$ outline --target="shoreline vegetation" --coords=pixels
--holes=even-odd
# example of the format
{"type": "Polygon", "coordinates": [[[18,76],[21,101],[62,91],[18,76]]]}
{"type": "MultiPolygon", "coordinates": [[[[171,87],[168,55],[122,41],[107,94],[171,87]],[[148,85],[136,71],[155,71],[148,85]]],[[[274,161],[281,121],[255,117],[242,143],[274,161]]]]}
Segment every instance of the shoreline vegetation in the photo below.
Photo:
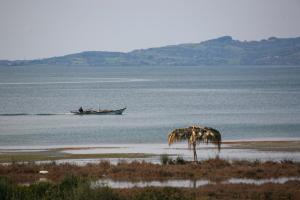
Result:
{"type": "Polygon", "coordinates": [[[63,164],[57,164],[54,162],[46,164],[24,163],[13,163],[10,165],[0,165],[0,199],[105,199],[115,200],[140,199],[148,200],[155,199],[165,200],[170,199],[239,199],[297,199],[300,194],[300,163],[287,160],[279,162],[239,161],[231,162],[217,158],[196,162],[190,162],[167,164],[155,164],[143,162],[121,162],[116,165],[112,165],[107,161],[103,161],[97,164],[90,164],[82,166],[67,163],[63,164]],[[187,179],[192,180],[204,179],[214,181],[214,184],[207,184],[202,186],[186,188],[174,187],[155,187],[111,188],[105,185],[96,187],[92,187],[91,183],[103,179],[107,179],[119,181],[147,181],[154,180],[158,181],[187,179]],[[276,177],[297,177],[297,180],[290,180],[282,184],[274,183],[265,183],[260,185],[252,184],[242,184],[238,183],[222,184],[222,181],[232,178],[249,178],[258,180],[276,177]],[[49,172],[45,174],[39,173],[41,170],[49,172]]]}
{"type": "Polygon", "coordinates": [[[155,164],[142,161],[135,161],[131,162],[121,161],[116,164],[113,164],[108,161],[102,161],[99,163],[91,163],[81,166],[69,163],[63,163],[59,164],[55,162],[37,164],[33,162],[25,163],[12,163],[9,165],[0,165],[0,176],[8,178],[16,183],[33,183],[37,181],[41,178],[45,178],[52,182],[60,182],[68,174],[84,178],[99,179],[103,178],[122,181],[157,181],[184,179],[195,180],[204,179],[217,182],[233,178],[264,179],[288,177],[300,177],[300,162],[295,162],[291,160],[283,160],[279,162],[265,161],[267,162],[242,160],[236,161],[230,161],[218,158],[209,159],[195,162],[191,161],[186,161],[182,159],[177,159],[173,160],[169,158],[168,162],[159,164],[155,164]],[[47,171],[46,175],[39,173],[41,171],[47,171]]]}

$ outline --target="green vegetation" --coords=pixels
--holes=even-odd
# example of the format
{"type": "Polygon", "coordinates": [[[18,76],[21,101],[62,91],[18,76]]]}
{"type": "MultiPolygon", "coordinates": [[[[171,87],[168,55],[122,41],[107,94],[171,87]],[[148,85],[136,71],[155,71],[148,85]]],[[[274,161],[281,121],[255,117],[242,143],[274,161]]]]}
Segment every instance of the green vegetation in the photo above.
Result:
{"type": "Polygon", "coordinates": [[[160,157],[160,161],[162,165],[166,165],[167,164],[171,161],[173,161],[169,158],[168,154],[162,154],[160,157]]]}
{"type": "Polygon", "coordinates": [[[187,66],[210,65],[300,65],[300,37],[296,38],[277,38],[273,37],[259,41],[242,41],[234,40],[229,36],[225,36],[223,37],[206,41],[200,43],[173,45],[162,47],[137,50],[128,53],[97,51],[91,51],[63,56],[37,60],[20,60],[14,61],[0,60],[0,66],[36,65],[79,66],[144,66],[148,65],[175,66],[187,66]]]}
{"type": "Polygon", "coordinates": [[[183,157],[178,156],[176,159],[175,163],[177,164],[181,164],[182,165],[187,163],[183,158],[183,157]]]}
{"type": "Polygon", "coordinates": [[[68,200],[109,200],[125,200],[129,199],[136,200],[149,200],[153,199],[168,200],[175,199],[182,200],[187,199],[182,191],[174,188],[164,188],[160,190],[155,191],[154,189],[148,188],[144,190],[139,191],[132,195],[122,195],[118,192],[112,189],[107,187],[91,188],[88,180],[84,179],[71,175],[67,175],[60,183],[56,184],[48,182],[40,182],[32,184],[28,186],[17,185],[5,178],[0,178],[0,199],[3,200],[42,200],[40,199],[49,200],[63,199],[68,200]]]}
{"type": "Polygon", "coordinates": [[[106,186],[95,188],[90,187],[89,180],[72,175],[67,175],[63,180],[58,183],[44,182],[39,182],[29,185],[19,185],[6,178],[0,178],[0,199],[3,200],[185,200],[192,199],[196,200],[219,199],[241,199],[239,200],[250,199],[266,200],[270,199],[275,200],[296,199],[299,197],[300,183],[296,181],[283,184],[265,184],[260,186],[240,184],[233,184],[223,185],[225,184],[208,185],[196,188],[177,188],[165,187],[163,188],[155,187],[121,189],[112,189],[106,186]]]}
{"type": "Polygon", "coordinates": [[[0,200],[40,200],[42,199],[47,200],[53,200],[60,199],[71,200],[88,199],[92,200],[95,199],[112,200],[116,200],[120,199],[118,195],[110,189],[106,187],[101,188],[97,189],[91,189],[88,181],[74,176],[69,175],[64,178],[60,183],[56,184],[48,182],[41,182],[32,184],[29,186],[23,186],[14,184],[8,180],[4,178],[0,178],[0,200]]]}
{"type": "Polygon", "coordinates": [[[179,156],[176,156],[178,157],[174,160],[171,158],[166,154],[162,154],[160,157],[160,161],[162,165],[175,165],[173,164],[183,165],[187,163],[188,162],[184,160],[183,157],[179,156]]]}

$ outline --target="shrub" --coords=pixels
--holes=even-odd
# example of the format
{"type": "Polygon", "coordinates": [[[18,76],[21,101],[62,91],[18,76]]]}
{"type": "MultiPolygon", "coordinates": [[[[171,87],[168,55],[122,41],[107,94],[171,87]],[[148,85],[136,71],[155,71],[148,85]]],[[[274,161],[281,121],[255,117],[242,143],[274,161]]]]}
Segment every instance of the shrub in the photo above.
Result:
{"type": "Polygon", "coordinates": [[[284,159],[280,161],[282,165],[283,164],[292,164],[295,162],[293,160],[289,159],[284,159]]]}
{"type": "Polygon", "coordinates": [[[186,164],[186,161],[182,158],[184,157],[178,156],[176,159],[176,164],[186,164]]]}
{"type": "Polygon", "coordinates": [[[261,163],[262,162],[258,159],[255,159],[253,163],[255,165],[260,165],[261,163]]]}
{"type": "Polygon", "coordinates": [[[161,164],[164,165],[168,164],[170,161],[171,160],[167,154],[162,154],[160,157],[161,164]]]}

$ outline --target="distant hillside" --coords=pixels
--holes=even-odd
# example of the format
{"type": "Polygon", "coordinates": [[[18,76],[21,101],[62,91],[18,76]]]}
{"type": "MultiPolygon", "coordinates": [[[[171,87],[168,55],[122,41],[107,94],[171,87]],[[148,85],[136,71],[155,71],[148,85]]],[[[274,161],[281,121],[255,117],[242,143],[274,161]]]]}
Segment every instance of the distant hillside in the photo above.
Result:
{"type": "Polygon", "coordinates": [[[187,65],[191,66],[200,65],[300,65],[300,37],[296,38],[284,38],[286,39],[272,37],[266,40],[256,41],[242,41],[234,40],[229,36],[225,36],[223,37],[198,43],[174,45],[162,47],[137,50],[128,53],[97,51],[91,51],[57,57],[35,60],[20,60],[14,61],[0,60],[0,66],[34,65],[42,65],[93,66],[112,66],[145,65],[167,65],[171,66],[182,65],[187,65]]]}

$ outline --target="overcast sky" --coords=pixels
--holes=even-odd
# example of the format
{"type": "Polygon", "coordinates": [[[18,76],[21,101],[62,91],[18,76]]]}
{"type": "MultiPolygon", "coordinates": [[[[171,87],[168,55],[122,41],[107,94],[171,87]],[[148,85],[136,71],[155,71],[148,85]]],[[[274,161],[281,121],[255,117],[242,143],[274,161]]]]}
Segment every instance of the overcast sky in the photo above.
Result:
{"type": "Polygon", "coordinates": [[[194,43],[230,34],[234,39],[245,40],[258,40],[272,36],[281,37],[300,37],[300,0],[0,0],[0,59],[29,59],[56,56],[90,50],[121,51],[126,52],[134,49],[154,47],[182,43],[194,43]]]}

